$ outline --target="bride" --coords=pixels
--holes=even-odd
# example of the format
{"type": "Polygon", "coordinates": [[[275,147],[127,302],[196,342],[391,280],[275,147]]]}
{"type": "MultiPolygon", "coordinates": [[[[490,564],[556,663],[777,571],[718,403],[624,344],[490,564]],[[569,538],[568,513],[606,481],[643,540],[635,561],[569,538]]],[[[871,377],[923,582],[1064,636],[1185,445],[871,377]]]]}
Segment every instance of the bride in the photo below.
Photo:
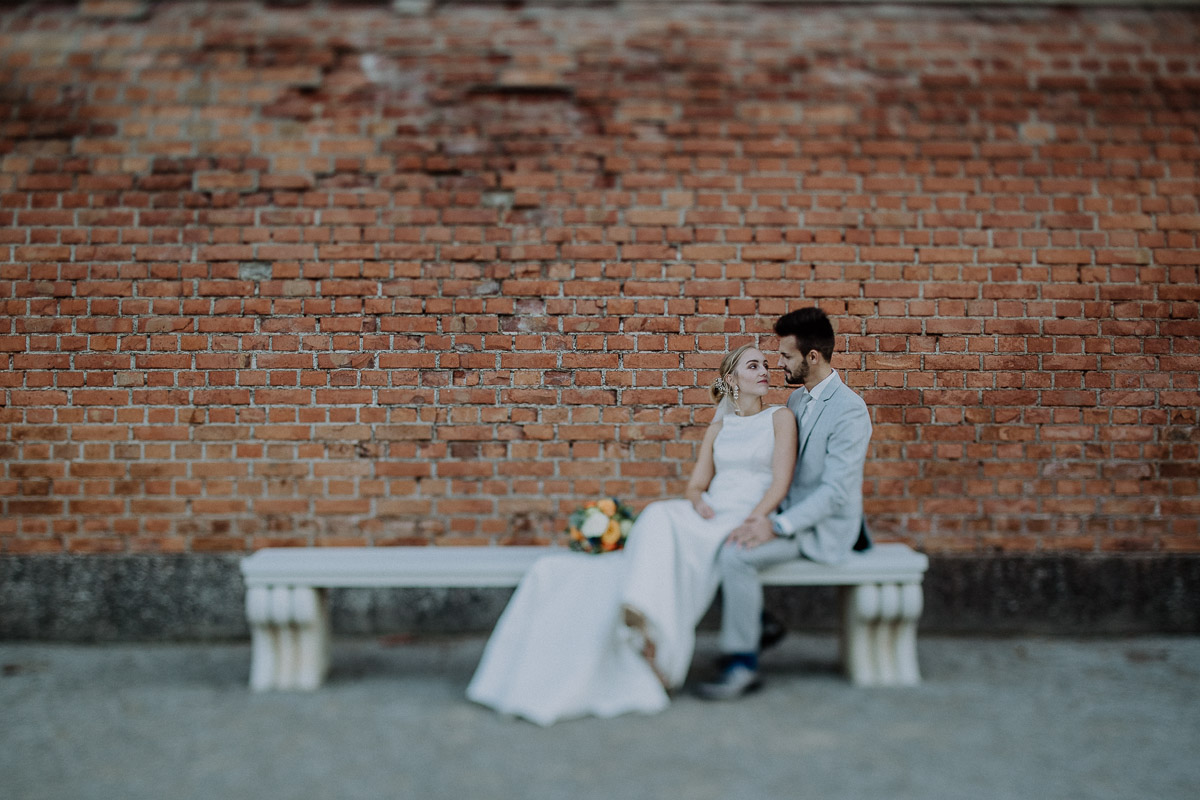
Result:
{"type": "Polygon", "coordinates": [[[608,717],[630,712],[654,713],[668,706],[669,692],[683,684],[693,655],[696,626],[713,599],[718,583],[716,555],[729,533],[749,517],[768,515],[786,497],[798,448],[795,418],[786,407],[762,405],[769,386],[769,369],[762,351],[745,344],[724,357],[712,392],[718,411],[706,432],[683,499],[650,503],[632,527],[624,550],[602,555],[563,553],[540,558],[525,575],[493,631],[466,694],[472,701],[543,724],[586,715],[608,717]]]}

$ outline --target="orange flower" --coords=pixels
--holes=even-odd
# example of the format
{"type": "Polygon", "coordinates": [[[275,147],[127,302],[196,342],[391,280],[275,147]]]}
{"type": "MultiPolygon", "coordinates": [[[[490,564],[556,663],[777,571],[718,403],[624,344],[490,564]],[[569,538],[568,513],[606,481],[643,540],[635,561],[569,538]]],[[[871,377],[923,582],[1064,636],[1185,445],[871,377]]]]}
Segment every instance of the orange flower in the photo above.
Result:
{"type": "Polygon", "coordinates": [[[595,504],[607,517],[614,517],[617,511],[616,503],[611,499],[604,499],[599,501],[595,504]]]}
{"type": "Polygon", "coordinates": [[[605,550],[613,550],[619,544],[621,536],[620,525],[616,520],[612,520],[607,529],[601,536],[601,542],[605,550]]]}
{"type": "Polygon", "coordinates": [[[585,538],[580,530],[573,526],[569,526],[569,532],[571,539],[577,541],[581,541],[585,538]]]}

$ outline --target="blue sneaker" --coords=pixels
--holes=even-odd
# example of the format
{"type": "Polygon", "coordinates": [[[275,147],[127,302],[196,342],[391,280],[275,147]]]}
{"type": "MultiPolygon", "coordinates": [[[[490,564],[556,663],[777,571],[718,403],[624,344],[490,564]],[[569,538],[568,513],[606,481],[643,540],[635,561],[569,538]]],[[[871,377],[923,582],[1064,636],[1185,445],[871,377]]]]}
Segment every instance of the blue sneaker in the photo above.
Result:
{"type": "Polygon", "coordinates": [[[758,671],[740,663],[735,663],[728,667],[718,680],[699,684],[696,690],[699,697],[709,700],[730,700],[739,698],[760,688],[762,684],[758,671]]]}

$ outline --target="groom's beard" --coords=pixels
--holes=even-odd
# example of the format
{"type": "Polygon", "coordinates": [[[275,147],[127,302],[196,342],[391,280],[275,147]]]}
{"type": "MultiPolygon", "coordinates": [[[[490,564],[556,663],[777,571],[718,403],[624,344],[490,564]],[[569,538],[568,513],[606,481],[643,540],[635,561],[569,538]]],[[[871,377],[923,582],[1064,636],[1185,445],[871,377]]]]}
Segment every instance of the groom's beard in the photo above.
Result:
{"type": "Polygon", "coordinates": [[[784,370],[786,384],[791,385],[800,385],[804,384],[807,378],[809,370],[807,362],[803,362],[799,373],[793,373],[785,367],[784,370]]]}

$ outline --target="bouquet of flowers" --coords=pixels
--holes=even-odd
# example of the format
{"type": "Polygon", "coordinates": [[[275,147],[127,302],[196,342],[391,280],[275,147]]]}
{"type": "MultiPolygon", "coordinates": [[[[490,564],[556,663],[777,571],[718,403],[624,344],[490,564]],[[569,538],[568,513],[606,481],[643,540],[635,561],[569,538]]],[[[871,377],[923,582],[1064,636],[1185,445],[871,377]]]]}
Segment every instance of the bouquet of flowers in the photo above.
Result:
{"type": "Polygon", "coordinates": [[[601,500],[588,502],[570,514],[568,532],[570,536],[570,549],[593,554],[621,549],[636,516],[631,509],[614,498],[606,498],[601,500]]]}

